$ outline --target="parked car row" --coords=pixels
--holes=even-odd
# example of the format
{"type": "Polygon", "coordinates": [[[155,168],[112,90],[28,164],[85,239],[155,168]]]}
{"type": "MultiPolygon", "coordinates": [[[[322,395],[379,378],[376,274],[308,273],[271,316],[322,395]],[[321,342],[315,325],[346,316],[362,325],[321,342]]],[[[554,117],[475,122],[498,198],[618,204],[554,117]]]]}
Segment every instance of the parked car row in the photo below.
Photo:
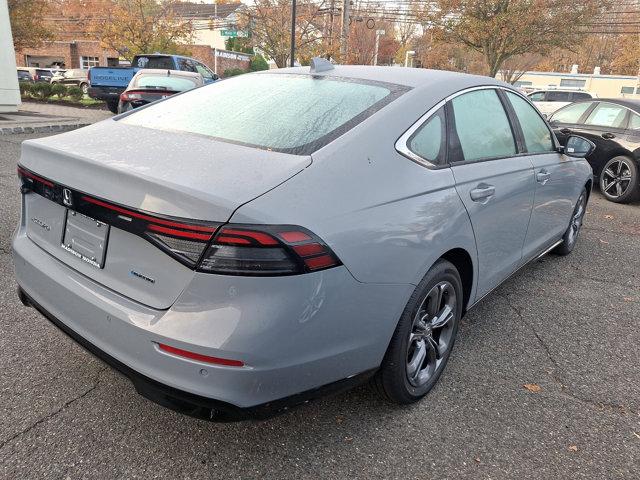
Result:
{"type": "Polygon", "coordinates": [[[82,69],[57,69],[30,67],[18,67],[17,70],[18,81],[25,82],[62,83],[60,84],[73,85],[80,87],[85,95],[88,91],[89,84],[88,77],[88,70],[82,69]]]}

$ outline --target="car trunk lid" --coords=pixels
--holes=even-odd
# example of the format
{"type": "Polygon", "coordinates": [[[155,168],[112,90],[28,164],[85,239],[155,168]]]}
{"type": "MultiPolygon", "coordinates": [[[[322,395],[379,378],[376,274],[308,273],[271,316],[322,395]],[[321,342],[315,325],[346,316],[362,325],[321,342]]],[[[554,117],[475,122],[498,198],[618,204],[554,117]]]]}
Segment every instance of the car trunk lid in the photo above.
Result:
{"type": "Polygon", "coordinates": [[[193,259],[197,259],[197,251],[219,224],[226,222],[238,207],[282,183],[311,163],[310,158],[266,151],[221,142],[197,135],[157,131],[141,127],[123,125],[110,120],[81,130],[23,143],[21,165],[37,188],[25,195],[25,219],[29,238],[61,261],[96,281],[128,297],[155,308],[164,309],[171,305],[193,277],[193,259]],[[71,197],[71,206],[65,203],[65,188],[71,197]]]}

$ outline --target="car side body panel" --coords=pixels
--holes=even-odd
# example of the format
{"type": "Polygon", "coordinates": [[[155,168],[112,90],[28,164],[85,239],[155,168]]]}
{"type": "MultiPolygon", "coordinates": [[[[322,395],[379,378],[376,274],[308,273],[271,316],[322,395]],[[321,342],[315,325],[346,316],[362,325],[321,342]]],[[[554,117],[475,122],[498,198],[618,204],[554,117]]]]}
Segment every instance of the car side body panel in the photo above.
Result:
{"type": "MultiPolygon", "coordinates": [[[[431,169],[410,160],[395,151],[394,143],[414,121],[449,94],[452,87],[440,83],[426,92],[417,88],[353,129],[348,136],[341,137],[312,155],[313,164],[284,184],[238,209],[230,220],[237,223],[300,224],[313,231],[326,241],[359,282],[374,283],[417,284],[435,261],[454,247],[464,249],[472,259],[475,272],[476,254],[475,240],[469,218],[455,188],[455,179],[449,167],[431,169]]],[[[463,82],[459,89],[467,87],[463,82]]]]}

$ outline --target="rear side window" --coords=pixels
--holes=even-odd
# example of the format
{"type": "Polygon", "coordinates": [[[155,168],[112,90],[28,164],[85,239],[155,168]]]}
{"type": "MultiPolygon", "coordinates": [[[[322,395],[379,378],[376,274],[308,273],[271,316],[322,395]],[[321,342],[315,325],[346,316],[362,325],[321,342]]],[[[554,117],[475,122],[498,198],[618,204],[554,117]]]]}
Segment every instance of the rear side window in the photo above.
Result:
{"type": "Polygon", "coordinates": [[[149,69],[174,69],[174,63],[172,57],[153,57],[141,56],[136,58],[134,67],[149,69]]]}
{"type": "Polygon", "coordinates": [[[585,122],[585,123],[589,125],[610,127],[611,128],[622,128],[623,123],[626,115],[627,110],[623,107],[618,105],[607,103],[599,103],[593,111],[589,115],[585,122]]]}
{"type": "Polygon", "coordinates": [[[444,107],[442,107],[421,126],[410,138],[407,143],[407,147],[414,153],[424,159],[436,165],[445,163],[445,124],[444,107]]]}
{"type": "Polygon", "coordinates": [[[307,155],[335,139],[409,89],[398,85],[333,77],[315,78],[309,75],[283,74],[266,74],[242,75],[211,84],[137,111],[121,119],[123,123],[162,130],[187,132],[204,135],[225,141],[282,152],[307,155]]]}
{"type": "Polygon", "coordinates": [[[544,101],[545,96],[545,92],[537,92],[530,95],[529,96],[530,100],[533,101],[544,101]]]}
{"type": "Polygon", "coordinates": [[[635,130],[640,130],[640,115],[633,113],[631,116],[629,123],[629,128],[635,130]]]}
{"type": "Polygon", "coordinates": [[[548,152],[553,150],[553,144],[550,131],[545,122],[530,104],[519,96],[510,92],[506,92],[507,96],[511,103],[518,119],[523,132],[527,152],[532,153],[548,152]]]}
{"type": "Polygon", "coordinates": [[[490,158],[511,156],[516,154],[516,146],[507,115],[499,98],[496,91],[492,89],[484,89],[470,92],[456,97],[451,101],[455,118],[456,131],[459,139],[465,161],[470,161],[490,158]]]}
{"type": "Polygon", "coordinates": [[[569,102],[570,100],[570,92],[563,92],[551,91],[546,94],[548,95],[547,96],[546,101],[553,102],[569,102]]]}
{"type": "Polygon", "coordinates": [[[575,101],[587,99],[593,98],[592,97],[589,93],[583,92],[574,92],[572,95],[571,100],[573,101],[575,101]]]}
{"type": "Polygon", "coordinates": [[[566,106],[559,110],[553,114],[550,120],[555,122],[571,124],[577,124],[582,116],[591,106],[593,102],[585,102],[566,106]]]}

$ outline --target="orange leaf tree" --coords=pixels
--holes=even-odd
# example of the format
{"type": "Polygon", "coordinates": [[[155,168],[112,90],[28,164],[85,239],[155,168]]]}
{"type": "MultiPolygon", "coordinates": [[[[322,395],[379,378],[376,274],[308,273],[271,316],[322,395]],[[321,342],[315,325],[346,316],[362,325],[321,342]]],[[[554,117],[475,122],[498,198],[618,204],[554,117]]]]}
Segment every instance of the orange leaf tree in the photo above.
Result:
{"type": "Polygon", "coordinates": [[[52,39],[54,34],[52,26],[46,21],[45,17],[49,12],[50,6],[48,0],[8,0],[8,5],[9,15],[13,38],[14,47],[17,51],[27,48],[38,47],[44,42],[52,39]]]}

